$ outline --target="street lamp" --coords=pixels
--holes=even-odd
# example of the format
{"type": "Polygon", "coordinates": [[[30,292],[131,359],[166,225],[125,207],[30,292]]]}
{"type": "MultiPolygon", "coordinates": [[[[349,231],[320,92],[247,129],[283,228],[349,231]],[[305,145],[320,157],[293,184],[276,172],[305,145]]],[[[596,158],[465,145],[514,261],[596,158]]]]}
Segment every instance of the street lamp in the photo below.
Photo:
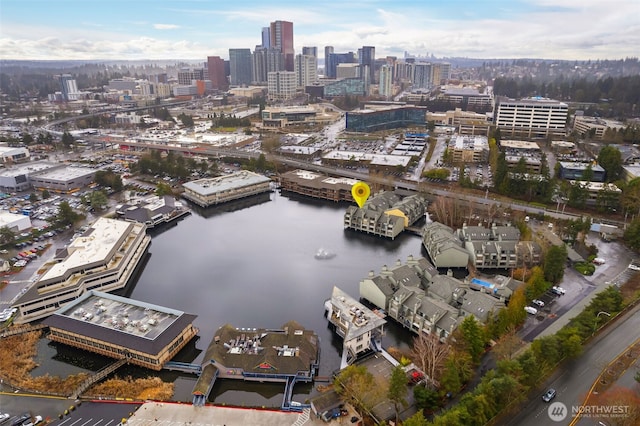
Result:
{"type": "Polygon", "coordinates": [[[594,323],[594,329],[592,335],[592,336],[595,334],[599,317],[601,314],[605,314],[609,317],[612,315],[609,313],[604,311],[600,311],[596,316],[594,323]]]}

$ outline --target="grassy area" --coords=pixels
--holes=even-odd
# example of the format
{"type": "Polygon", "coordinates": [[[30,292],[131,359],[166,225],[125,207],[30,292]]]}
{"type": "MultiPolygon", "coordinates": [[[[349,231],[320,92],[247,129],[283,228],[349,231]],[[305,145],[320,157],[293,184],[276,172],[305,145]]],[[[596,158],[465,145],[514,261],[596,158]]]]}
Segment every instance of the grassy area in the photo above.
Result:
{"type": "Polygon", "coordinates": [[[34,359],[36,354],[38,341],[41,337],[41,332],[37,331],[9,337],[5,338],[0,346],[0,376],[6,382],[12,385],[20,388],[44,393],[63,394],[71,394],[76,387],[87,377],[86,373],[69,376],[65,378],[47,375],[37,377],[33,377],[29,374],[37,365],[34,359]]]}
{"type": "MultiPolygon", "coordinates": [[[[38,342],[42,337],[42,332],[37,331],[4,338],[0,347],[0,377],[6,383],[22,389],[46,394],[69,395],[88,377],[88,373],[81,373],[64,377],[46,375],[34,377],[29,373],[38,366],[35,360],[38,342]]],[[[137,379],[116,377],[102,381],[88,390],[87,394],[96,396],[126,398],[143,400],[147,399],[162,400],[170,400],[174,392],[174,383],[164,383],[160,378],[150,377],[137,379]]]]}
{"type": "Polygon", "coordinates": [[[135,379],[130,377],[122,378],[115,377],[115,378],[106,380],[91,387],[85,394],[97,397],[120,398],[139,400],[145,400],[149,399],[153,400],[166,401],[170,400],[174,392],[174,383],[163,382],[159,377],[151,377],[135,379]]]}

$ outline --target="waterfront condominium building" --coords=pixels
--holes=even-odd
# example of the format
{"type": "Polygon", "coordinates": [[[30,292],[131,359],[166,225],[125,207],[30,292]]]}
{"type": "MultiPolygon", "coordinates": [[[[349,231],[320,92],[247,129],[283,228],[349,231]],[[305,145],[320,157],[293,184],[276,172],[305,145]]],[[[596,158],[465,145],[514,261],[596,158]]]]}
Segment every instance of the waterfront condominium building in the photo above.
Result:
{"type": "Polygon", "coordinates": [[[207,56],[207,67],[209,80],[211,81],[212,88],[215,90],[219,90],[226,91],[229,85],[225,71],[224,60],[218,56],[207,56]]]}
{"type": "Polygon", "coordinates": [[[495,124],[500,129],[502,136],[530,139],[562,138],[566,136],[566,124],[568,113],[568,104],[547,98],[535,97],[520,100],[506,99],[499,100],[496,110],[495,124]]]}
{"type": "Polygon", "coordinates": [[[252,81],[252,59],[251,50],[247,48],[233,48],[229,50],[230,74],[230,84],[236,86],[249,85],[252,81]]]}
{"type": "Polygon", "coordinates": [[[318,82],[317,65],[317,58],[311,55],[297,54],[295,62],[295,70],[297,85],[300,89],[318,82]]]}
{"type": "Polygon", "coordinates": [[[284,56],[285,66],[285,71],[294,71],[294,57],[295,53],[294,49],[293,32],[293,23],[286,21],[275,21],[270,23],[270,33],[271,47],[279,49],[284,56]]]}
{"type": "Polygon", "coordinates": [[[146,226],[142,224],[101,217],[80,236],[74,239],[64,250],[57,253],[52,261],[44,264],[44,272],[30,288],[14,304],[19,313],[15,322],[19,324],[42,319],[91,290],[109,292],[124,288],[135,274],[144,257],[151,240],[146,233],[146,226]]]}
{"type": "Polygon", "coordinates": [[[276,101],[281,101],[291,99],[295,97],[297,88],[296,73],[288,71],[277,71],[268,73],[268,94],[269,100],[276,101]]]}

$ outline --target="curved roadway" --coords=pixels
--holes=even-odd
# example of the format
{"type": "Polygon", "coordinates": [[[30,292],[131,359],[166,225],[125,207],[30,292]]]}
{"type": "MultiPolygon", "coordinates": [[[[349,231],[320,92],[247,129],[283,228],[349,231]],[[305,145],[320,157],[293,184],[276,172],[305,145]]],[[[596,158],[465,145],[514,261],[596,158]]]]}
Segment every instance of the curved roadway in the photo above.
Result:
{"type": "MultiPolygon", "coordinates": [[[[519,414],[513,417],[503,425],[516,426],[567,425],[572,422],[571,411],[573,406],[578,407],[582,404],[593,383],[597,379],[604,368],[630,345],[638,339],[638,331],[640,327],[640,303],[591,342],[579,358],[568,362],[561,366],[552,378],[547,382],[545,387],[539,390],[539,395],[534,395],[531,400],[523,407],[519,414]],[[552,421],[548,414],[549,403],[543,402],[541,398],[547,388],[553,388],[557,390],[557,397],[551,402],[562,402],[567,406],[569,414],[567,418],[560,422],[552,421]]],[[[577,424],[584,425],[599,424],[593,419],[581,419],[577,424]]]]}

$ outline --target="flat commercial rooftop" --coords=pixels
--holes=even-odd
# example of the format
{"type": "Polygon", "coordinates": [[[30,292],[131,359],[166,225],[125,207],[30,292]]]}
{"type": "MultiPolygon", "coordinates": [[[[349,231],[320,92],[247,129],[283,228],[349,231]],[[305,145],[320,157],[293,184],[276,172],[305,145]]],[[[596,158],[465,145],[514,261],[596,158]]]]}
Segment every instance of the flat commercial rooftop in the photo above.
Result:
{"type": "Polygon", "coordinates": [[[38,179],[45,179],[59,181],[67,181],[76,178],[88,175],[95,174],[96,170],[86,167],[74,167],[68,166],[66,167],[58,168],[46,171],[42,173],[37,176],[38,179]]]}
{"type": "Polygon", "coordinates": [[[221,176],[213,178],[208,178],[200,179],[189,182],[183,184],[184,187],[196,193],[204,195],[211,195],[217,193],[254,185],[258,185],[271,181],[268,177],[264,176],[248,171],[243,171],[221,176]]]}
{"type": "Polygon", "coordinates": [[[190,324],[197,316],[172,309],[102,292],[91,291],[86,293],[77,300],[62,308],[45,320],[45,324],[53,328],[57,328],[89,337],[122,347],[156,355],[190,324]]]}
{"type": "Polygon", "coordinates": [[[107,293],[94,292],[88,293],[88,297],[82,299],[58,312],[58,314],[76,320],[94,324],[105,328],[148,339],[154,339],[167,329],[182,313],[142,302],[118,297],[107,293]]]}
{"type": "Polygon", "coordinates": [[[70,243],[67,250],[70,254],[62,261],[52,266],[40,279],[40,281],[61,277],[69,270],[73,268],[94,263],[95,262],[105,261],[116,243],[126,234],[130,233],[131,229],[134,225],[129,222],[113,219],[103,218],[99,218],[83,236],[77,238],[70,243]]]}

